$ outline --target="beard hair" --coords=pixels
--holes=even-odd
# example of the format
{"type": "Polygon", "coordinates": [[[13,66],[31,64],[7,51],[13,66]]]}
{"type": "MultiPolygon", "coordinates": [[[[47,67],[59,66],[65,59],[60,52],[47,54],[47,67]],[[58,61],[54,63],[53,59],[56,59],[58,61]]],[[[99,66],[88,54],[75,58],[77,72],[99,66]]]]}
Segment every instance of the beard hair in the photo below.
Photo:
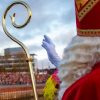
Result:
{"type": "Polygon", "coordinates": [[[61,81],[60,88],[58,96],[58,99],[61,100],[61,99],[63,95],[65,90],[70,86],[77,80],[81,78],[83,76],[90,72],[95,63],[100,62],[100,37],[85,37],[75,36],[72,40],[68,47],[66,49],[65,47],[63,58],[61,62],[59,67],[58,68],[59,72],[58,70],[58,77],[59,77],[61,81]]]}

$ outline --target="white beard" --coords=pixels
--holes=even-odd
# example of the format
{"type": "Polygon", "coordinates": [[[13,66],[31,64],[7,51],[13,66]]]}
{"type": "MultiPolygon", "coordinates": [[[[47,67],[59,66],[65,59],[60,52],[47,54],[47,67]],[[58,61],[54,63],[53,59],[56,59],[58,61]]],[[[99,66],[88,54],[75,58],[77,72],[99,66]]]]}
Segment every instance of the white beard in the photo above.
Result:
{"type": "Polygon", "coordinates": [[[90,72],[94,64],[100,61],[100,37],[81,37],[77,36],[75,37],[74,37],[69,45],[69,47],[67,48],[65,48],[63,59],[61,62],[60,66],[57,68],[59,69],[58,76],[61,80],[62,81],[60,85],[60,91],[59,89],[58,99],[61,100],[62,97],[66,89],[71,85],[77,80],[86,74],[90,72]]]}

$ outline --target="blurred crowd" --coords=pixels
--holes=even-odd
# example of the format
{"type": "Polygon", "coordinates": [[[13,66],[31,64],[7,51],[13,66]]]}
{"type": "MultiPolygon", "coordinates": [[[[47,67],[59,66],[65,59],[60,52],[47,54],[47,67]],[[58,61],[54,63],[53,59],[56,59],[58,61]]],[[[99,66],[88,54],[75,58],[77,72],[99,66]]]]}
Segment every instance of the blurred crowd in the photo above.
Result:
{"type": "MultiPolygon", "coordinates": [[[[31,80],[30,75],[28,72],[0,72],[0,85],[26,85],[27,83],[27,85],[31,84],[31,80]]],[[[45,83],[48,78],[50,75],[48,74],[38,74],[34,77],[36,77],[36,82],[37,84],[41,83],[45,83]]]]}
{"type": "Polygon", "coordinates": [[[1,72],[0,75],[0,85],[14,85],[23,84],[23,85],[25,84],[29,85],[27,84],[31,84],[31,79],[29,73],[25,72],[1,72]]]}
{"type": "Polygon", "coordinates": [[[37,84],[41,83],[45,83],[48,78],[50,75],[48,74],[37,74],[36,77],[36,82],[37,84]]]}

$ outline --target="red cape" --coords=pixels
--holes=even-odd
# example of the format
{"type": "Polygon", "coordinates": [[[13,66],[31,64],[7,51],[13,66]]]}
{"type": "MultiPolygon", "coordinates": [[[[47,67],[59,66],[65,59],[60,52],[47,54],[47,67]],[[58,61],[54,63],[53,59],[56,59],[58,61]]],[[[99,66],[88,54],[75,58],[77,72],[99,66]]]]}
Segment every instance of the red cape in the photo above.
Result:
{"type": "Polygon", "coordinates": [[[93,68],[93,69],[90,73],[85,75],[85,76],[81,78],[77,81],[71,86],[66,90],[62,98],[62,100],[100,100],[100,63],[96,64],[93,68]]]}

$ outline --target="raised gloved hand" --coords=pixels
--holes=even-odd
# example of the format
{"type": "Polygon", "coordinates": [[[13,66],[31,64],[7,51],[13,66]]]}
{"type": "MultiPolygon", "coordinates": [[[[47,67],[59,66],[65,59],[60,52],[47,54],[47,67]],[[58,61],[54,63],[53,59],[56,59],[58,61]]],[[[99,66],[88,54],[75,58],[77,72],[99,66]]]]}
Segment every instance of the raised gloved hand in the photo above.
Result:
{"type": "Polygon", "coordinates": [[[42,47],[45,48],[46,52],[47,50],[48,57],[52,64],[54,64],[56,67],[60,65],[59,64],[61,60],[57,53],[55,49],[55,46],[52,41],[48,36],[44,35],[44,38],[42,43],[42,47]]]}

